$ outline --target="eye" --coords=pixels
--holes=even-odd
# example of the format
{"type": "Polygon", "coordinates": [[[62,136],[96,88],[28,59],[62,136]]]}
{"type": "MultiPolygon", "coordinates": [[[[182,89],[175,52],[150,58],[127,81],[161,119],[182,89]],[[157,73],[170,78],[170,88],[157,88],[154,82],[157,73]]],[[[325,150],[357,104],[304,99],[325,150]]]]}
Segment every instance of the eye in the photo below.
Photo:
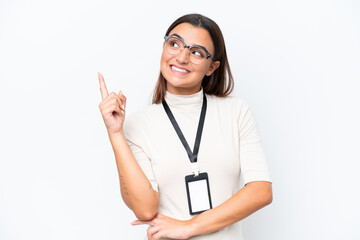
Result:
{"type": "Polygon", "coordinates": [[[195,51],[192,53],[200,57],[202,57],[204,56],[200,53],[202,52],[196,51],[195,51]]]}
{"type": "Polygon", "coordinates": [[[173,48],[181,48],[181,41],[179,39],[171,38],[170,38],[168,42],[169,42],[169,46],[173,48]]]}
{"type": "Polygon", "coordinates": [[[198,58],[203,58],[207,55],[206,54],[202,49],[198,48],[195,49],[194,48],[192,52],[193,56],[194,56],[198,58]]]}
{"type": "Polygon", "coordinates": [[[172,47],[179,47],[178,43],[174,41],[172,41],[171,44],[172,47]]]}

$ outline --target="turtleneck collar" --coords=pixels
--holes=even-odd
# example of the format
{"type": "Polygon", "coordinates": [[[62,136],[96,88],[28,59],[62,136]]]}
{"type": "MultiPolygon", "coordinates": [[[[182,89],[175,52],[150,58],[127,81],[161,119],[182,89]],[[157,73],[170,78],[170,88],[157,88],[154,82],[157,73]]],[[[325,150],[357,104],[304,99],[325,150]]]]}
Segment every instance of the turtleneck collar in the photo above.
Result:
{"type": "Polygon", "coordinates": [[[190,95],[176,95],[166,91],[165,100],[170,107],[173,108],[177,108],[189,110],[192,109],[199,109],[202,107],[203,99],[203,88],[200,88],[202,89],[198,92],[194,94],[190,95]]]}

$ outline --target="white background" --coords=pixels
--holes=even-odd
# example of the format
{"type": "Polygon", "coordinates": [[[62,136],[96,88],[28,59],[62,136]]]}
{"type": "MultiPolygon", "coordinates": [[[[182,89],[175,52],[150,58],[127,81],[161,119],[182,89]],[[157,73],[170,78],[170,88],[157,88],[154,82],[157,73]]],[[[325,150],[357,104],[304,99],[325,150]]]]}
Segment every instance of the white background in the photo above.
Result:
{"type": "Polygon", "coordinates": [[[118,1],[70,0],[56,1],[34,0],[30,1],[0,0],[0,212],[0,240],[95,239],[143,239],[146,226],[131,226],[134,216],[121,199],[115,161],[98,106],[100,98],[97,71],[103,73],[110,92],[122,90],[128,98],[127,113],[132,113],[148,104],[158,73],[164,33],[169,25],[183,14],[197,12],[210,17],[218,23],[224,34],[229,58],[236,84],[235,95],[247,101],[255,114],[268,158],[273,182],[274,200],[272,204],[244,220],[245,240],[265,240],[360,239],[359,149],[360,121],[359,111],[360,51],[360,0],[305,0],[201,1],[118,1]]]}

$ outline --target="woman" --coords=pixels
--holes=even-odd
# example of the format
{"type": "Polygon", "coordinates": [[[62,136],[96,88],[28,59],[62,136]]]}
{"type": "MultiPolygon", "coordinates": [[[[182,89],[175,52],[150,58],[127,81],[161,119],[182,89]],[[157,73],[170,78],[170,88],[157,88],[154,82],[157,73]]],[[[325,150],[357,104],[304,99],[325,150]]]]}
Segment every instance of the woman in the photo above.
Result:
{"type": "Polygon", "coordinates": [[[272,188],[264,154],[255,121],[247,104],[238,98],[228,96],[233,88],[233,80],[227,59],[224,40],[221,31],[215,22],[204,16],[197,14],[189,14],[179,18],[170,26],[166,33],[161,60],[161,71],[154,93],[152,105],[128,117],[123,127],[125,116],[126,98],[121,92],[108,94],[103,76],[99,74],[102,101],[99,105],[115,155],[118,169],[123,200],[138,218],[132,225],[145,224],[150,225],[147,232],[147,239],[242,239],[241,230],[238,222],[259,209],[271,203],[272,199],[272,188]],[[240,189],[239,184],[240,175],[246,185],[240,189]],[[188,148],[195,145],[194,150],[188,148]]]}

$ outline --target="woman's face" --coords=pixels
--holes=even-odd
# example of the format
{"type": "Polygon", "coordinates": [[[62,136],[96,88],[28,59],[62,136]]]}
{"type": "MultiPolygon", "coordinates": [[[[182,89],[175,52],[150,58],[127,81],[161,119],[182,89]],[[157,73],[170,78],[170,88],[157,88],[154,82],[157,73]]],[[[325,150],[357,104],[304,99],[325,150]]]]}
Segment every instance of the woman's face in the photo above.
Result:
{"type": "MultiPolygon", "coordinates": [[[[187,95],[197,93],[201,88],[201,84],[202,80],[205,75],[210,76],[216,69],[220,65],[220,61],[213,62],[211,58],[207,59],[201,64],[193,64],[189,58],[189,48],[184,48],[178,55],[170,55],[164,48],[161,57],[161,71],[167,82],[167,91],[173,94],[182,95],[187,95]]],[[[185,44],[190,46],[197,45],[205,47],[210,54],[214,56],[214,46],[212,40],[208,31],[203,28],[195,27],[188,23],[181,23],[174,28],[169,34],[169,36],[175,34],[181,37],[185,44]]]]}

